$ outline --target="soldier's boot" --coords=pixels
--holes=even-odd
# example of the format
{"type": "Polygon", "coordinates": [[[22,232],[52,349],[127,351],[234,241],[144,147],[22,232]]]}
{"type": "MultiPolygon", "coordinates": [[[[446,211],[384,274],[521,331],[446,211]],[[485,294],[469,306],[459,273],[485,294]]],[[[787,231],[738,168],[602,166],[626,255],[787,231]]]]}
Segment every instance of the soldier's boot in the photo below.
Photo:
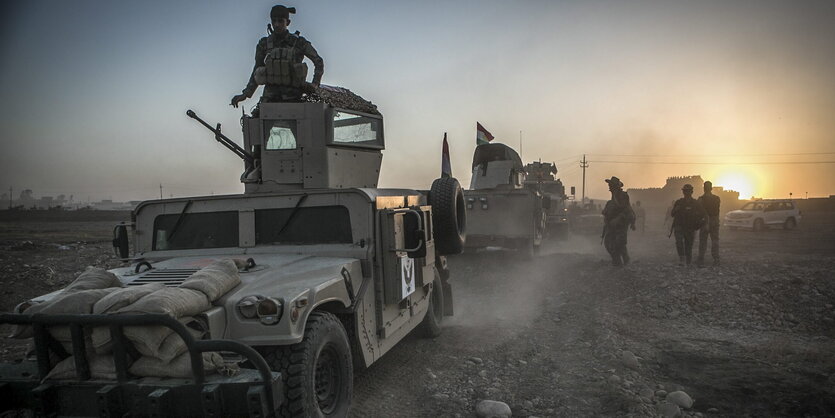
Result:
{"type": "MultiPolygon", "coordinates": [[[[705,267],[704,259],[703,257],[699,257],[698,259],[697,257],[697,261],[696,263],[697,267],[701,268],[705,267]]],[[[714,262],[715,264],[715,261],[714,262]]]]}
{"type": "Polygon", "coordinates": [[[685,256],[680,256],[679,259],[679,266],[684,266],[685,264],[685,256]]]}
{"type": "Polygon", "coordinates": [[[713,267],[720,266],[720,260],[718,257],[713,259],[713,267]]]}
{"type": "Polygon", "coordinates": [[[629,264],[630,260],[630,259],[627,249],[626,251],[625,247],[621,255],[622,258],[622,262],[624,266],[629,264]]]}

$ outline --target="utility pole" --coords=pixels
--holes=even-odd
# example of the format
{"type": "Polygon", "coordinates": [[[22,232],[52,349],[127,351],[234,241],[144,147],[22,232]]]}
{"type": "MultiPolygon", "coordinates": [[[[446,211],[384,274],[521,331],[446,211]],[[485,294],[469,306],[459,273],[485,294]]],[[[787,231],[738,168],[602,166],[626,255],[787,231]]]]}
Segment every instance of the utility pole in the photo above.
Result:
{"type": "Polygon", "coordinates": [[[585,190],[586,169],[589,165],[584,154],[583,156],[583,160],[581,161],[580,166],[582,169],[582,198],[581,203],[584,204],[585,202],[585,195],[586,197],[585,190]]]}
{"type": "Polygon", "coordinates": [[[522,143],[522,130],[520,130],[519,133],[520,149],[519,153],[521,158],[523,150],[522,143]]]}
{"type": "Polygon", "coordinates": [[[163,188],[161,183],[159,184],[160,194],[160,199],[163,199],[163,188]]]}
{"type": "MultiPolygon", "coordinates": [[[[14,187],[10,186],[9,197],[9,209],[12,209],[13,203],[13,188],[14,187]]],[[[808,197],[808,193],[807,191],[807,195],[808,197]]]]}

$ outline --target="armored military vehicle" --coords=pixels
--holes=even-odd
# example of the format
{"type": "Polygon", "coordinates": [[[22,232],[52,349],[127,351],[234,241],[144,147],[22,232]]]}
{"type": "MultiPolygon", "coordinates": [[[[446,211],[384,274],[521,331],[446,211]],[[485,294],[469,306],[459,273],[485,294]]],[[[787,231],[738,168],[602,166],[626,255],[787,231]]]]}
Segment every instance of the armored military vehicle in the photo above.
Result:
{"type": "Polygon", "coordinates": [[[154,282],[176,287],[203,266],[220,259],[246,259],[246,267],[240,270],[241,283],[199,316],[208,326],[208,340],[189,341],[177,321],[145,315],[78,315],[48,316],[4,313],[0,322],[34,324],[37,359],[0,368],[0,393],[5,407],[31,406],[44,415],[227,416],[346,416],[351,405],[353,370],[371,365],[414,329],[427,336],[438,335],[444,317],[453,313],[453,297],[444,255],[460,252],[464,243],[463,194],[455,178],[436,179],[428,196],[412,189],[377,189],[384,144],[383,118],[374,105],[345,89],[322,86],[303,103],[261,103],[259,117],[242,117],[243,148],[189,110],[187,114],[214,132],[215,138],[245,161],[243,195],[210,196],[146,201],[134,208],[131,224],[116,226],[114,246],[129,266],[112,270],[127,287],[154,282]],[[92,381],[84,357],[83,328],[106,325],[118,336],[125,325],[150,324],[169,326],[186,339],[192,356],[194,379],[135,379],[123,370],[130,357],[129,347],[113,348],[119,378],[115,381],[92,381]],[[71,324],[78,375],[73,380],[40,382],[56,359],[45,327],[71,324]],[[199,361],[200,351],[237,352],[245,369],[235,377],[203,376],[199,361]]]}
{"type": "Polygon", "coordinates": [[[558,171],[555,163],[544,163],[540,161],[535,161],[525,165],[524,169],[526,176],[524,183],[525,186],[536,191],[541,194],[543,199],[549,201],[544,205],[546,214],[546,237],[559,239],[566,238],[569,232],[569,226],[568,209],[566,203],[568,197],[565,192],[565,188],[561,180],[555,177],[558,171]]]}
{"type": "Polygon", "coordinates": [[[544,238],[549,200],[543,198],[543,194],[535,188],[525,186],[527,175],[519,155],[511,148],[498,142],[476,146],[472,163],[472,175],[469,189],[465,190],[467,227],[466,247],[474,249],[493,246],[525,251],[529,255],[534,255],[538,250],[544,238]]]}

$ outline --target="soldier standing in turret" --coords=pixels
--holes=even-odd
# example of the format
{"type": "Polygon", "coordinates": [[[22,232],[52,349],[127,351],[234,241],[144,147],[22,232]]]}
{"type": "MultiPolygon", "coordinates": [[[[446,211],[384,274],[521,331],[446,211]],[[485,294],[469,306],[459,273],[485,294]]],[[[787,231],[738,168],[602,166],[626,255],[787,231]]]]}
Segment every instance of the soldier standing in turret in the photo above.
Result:
{"type": "Polygon", "coordinates": [[[629,201],[629,197],[627,193],[622,190],[623,184],[618,178],[613,176],[612,178],[604,180],[608,183],[612,198],[606,204],[602,213],[604,217],[604,228],[603,237],[604,245],[611,257],[613,266],[620,266],[628,264],[630,260],[627,249],[627,234],[629,226],[634,232],[635,228],[635,216],[629,201]]]}
{"type": "MultiPolygon", "coordinates": [[[[307,66],[303,61],[305,56],[314,63],[314,72],[312,82],[313,86],[319,86],[324,70],[324,62],[310,42],[296,32],[291,34],[287,28],[290,23],[289,14],[295,14],[295,8],[277,5],[272,8],[270,13],[271,23],[268,27],[269,36],[261,38],[257,44],[255,58],[255,65],[246,87],[241,93],[232,98],[231,105],[237,109],[239,103],[252,96],[259,85],[264,85],[263,93],[259,103],[272,102],[298,101],[308,87],[306,82],[307,66]]],[[[259,113],[259,107],[252,111],[252,117],[257,117],[259,113]]]]}
{"type": "Polygon", "coordinates": [[[695,231],[699,230],[704,220],[705,214],[700,202],[692,198],[693,190],[693,186],[689,184],[685,184],[682,188],[683,198],[678,199],[674,204],[671,213],[673,220],[673,228],[675,236],[677,252],[679,256],[679,265],[683,266],[685,265],[690,266],[692,259],[692,248],[695,236],[695,231]]]}
{"type": "Polygon", "coordinates": [[[706,214],[706,219],[699,233],[699,250],[697,264],[700,268],[704,266],[704,258],[707,247],[707,239],[710,238],[711,242],[711,255],[713,259],[713,265],[719,265],[719,221],[720,198],[712,193],[712,182],[706,181],[704,184],[704,194],[697,199],[702,206],[706,214]]]}

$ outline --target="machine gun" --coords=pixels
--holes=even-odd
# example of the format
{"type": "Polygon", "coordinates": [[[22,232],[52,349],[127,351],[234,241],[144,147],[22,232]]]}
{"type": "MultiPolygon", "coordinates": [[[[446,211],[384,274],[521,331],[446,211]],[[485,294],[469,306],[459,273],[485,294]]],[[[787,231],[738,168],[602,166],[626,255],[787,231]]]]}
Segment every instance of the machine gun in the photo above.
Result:
{"type": "Polygon", "coordinates": [[[215,134],[215,139],[239,157],[244,160],[245,166],[245,170],[241,177],[241,182],[247,183],[260,182],[260,149],[256,148],[254,154],[247,151],[222,133],[221,130],[221,125],[219,122],[214,128],[202,119],[193,111],[189,109],[186,113],[187,116],[194,119],[215,134]]]}

